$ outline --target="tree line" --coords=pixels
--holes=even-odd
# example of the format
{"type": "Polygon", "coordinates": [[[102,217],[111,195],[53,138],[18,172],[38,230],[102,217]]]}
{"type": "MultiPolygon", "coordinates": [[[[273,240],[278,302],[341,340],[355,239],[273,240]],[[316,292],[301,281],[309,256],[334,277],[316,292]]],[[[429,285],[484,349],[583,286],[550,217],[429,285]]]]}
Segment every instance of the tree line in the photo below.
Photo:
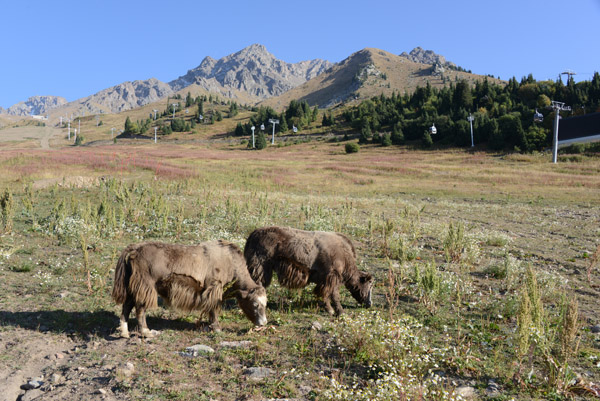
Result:
{"type": "Polygon", "coordinates": [[[592,80],[577,83],[570,77],[565,85],[559,77],[556,81],[536,81],[531,74],[519,82],[513,77],[504,85],[489,82],[487,78],[472,85],[465,81],[459,81],[440,89],[431,87],[428,82],[425,87],[418,87],[413,93],[401,95],[396,93],[374,97],[346,110],[337,124],[349,124],[360,133],[360,143],[377,142],[384,145],[392,143],[400,144],[409,141],[420,140],[426,147],[436,143],[445,145],[466,146],[471,144],[469,114],[473,115],[474,140],[476,144],[485,143],[492,149],[514,149],[520,151],[539,151],[552,143],[552,123],[555,113],[549,108],[551,100],[563,102],[573,108],[571,114],[564,111],[562,117],[600,111],[600,75],[595,73],[592,80]],[[544,115],[543,123],[535,123],[533,117],[537,110],[544,115]],[[434,125],[437,131],[436,135],[429,135],[429,128],[434,125]]]}

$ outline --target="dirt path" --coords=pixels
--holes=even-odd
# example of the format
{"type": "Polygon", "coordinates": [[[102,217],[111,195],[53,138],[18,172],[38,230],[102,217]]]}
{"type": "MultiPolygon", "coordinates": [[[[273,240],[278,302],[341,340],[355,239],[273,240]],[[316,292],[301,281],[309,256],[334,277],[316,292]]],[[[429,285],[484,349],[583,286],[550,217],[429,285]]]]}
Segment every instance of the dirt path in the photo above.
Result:
{"type": "Polygon", "coordinates": [[[40,144],[43,150],[44,149],[50,149],[50,147],[49,142],[52,137],[60,132],[60,130],[58,129],[48,127],[44,127],[44,132],[42,138],[41,136],[40,144]]]}
{"type": "Polygon", "coordinates": [[[27,127],[7,128],[0,130],[0,142],[10,142],[39,141],[39,146],[43,149],[50,149],[50,140],[56,135],[60,134],[63,130],[56,128],[50,127],[28,126],[27,127]]]}

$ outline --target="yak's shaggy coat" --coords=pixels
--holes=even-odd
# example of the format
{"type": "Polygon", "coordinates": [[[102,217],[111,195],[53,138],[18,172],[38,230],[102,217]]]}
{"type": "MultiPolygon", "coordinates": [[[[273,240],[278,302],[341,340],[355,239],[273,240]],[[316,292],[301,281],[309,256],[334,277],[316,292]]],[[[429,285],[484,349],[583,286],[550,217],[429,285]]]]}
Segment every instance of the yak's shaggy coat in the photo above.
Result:
{"type": "Polygon", "coordinates": [[[127,321],[132,308],[136,306],[136,315],[142,336],[150,336],[145,317],[145,310],[157,306],[157,295],[161,296],[167,304],[184,311],[199,311],[209,316],[210,329],[219,330],[218,317],[223,298],[237,297],[238,303],[248,318],[258,325],[265,325],[266,292],[264,288],[253,281],[248,272],[241,250],[234,244],[223,241],[214,241],[192,246],[187,246],[152,242],[129,245],[121,254],[116,266],[114,286],[112,295],[117,304],[123,304],[120,328],[123,337],[129,336],[127,321]]]}
{"type": "Polygon", "coordinates": [[[273,272],[276,272],[281,285],[288,288],[302,288],[311,283],[316,283],[315,294],[323,299],[328,313],[339,315],[343,312],[339,295],[339,286],[343,283],[359,303],[370,307],[373,279],[370,274],[358,270],[356,266],[356,252],[351,240],[342,234],[331,232],[314,232],[282,227],[263,227],[252,232],[245,245],[244,254],[252,278],[266,288],[271,284],[273,272]]]}

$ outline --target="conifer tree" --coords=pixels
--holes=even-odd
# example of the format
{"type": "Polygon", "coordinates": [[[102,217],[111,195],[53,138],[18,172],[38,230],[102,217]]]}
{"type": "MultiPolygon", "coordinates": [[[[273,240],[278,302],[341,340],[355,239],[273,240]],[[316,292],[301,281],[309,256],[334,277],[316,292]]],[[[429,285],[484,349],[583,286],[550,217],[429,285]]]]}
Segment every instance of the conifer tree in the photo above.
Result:
{"type": "Polygon", "coordinates": [[[257,150],[261,150],[267,147],[267,143],[265,135],[263,131],[260,131],[257,136],[255,145],[257,150]]]}

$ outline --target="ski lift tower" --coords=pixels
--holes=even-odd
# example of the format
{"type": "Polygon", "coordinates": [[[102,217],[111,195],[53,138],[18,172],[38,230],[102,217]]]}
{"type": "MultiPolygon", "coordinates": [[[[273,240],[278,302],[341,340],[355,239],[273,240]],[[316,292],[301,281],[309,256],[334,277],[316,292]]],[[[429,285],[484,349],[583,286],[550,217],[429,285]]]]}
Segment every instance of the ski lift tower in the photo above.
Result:
{"type": "Polygon", "coordinates": [[[475,118],[470,114],[467,119],[470,123],[471,142],[471,147],[474,147],[473,130],[473,122],[475,118]]]}
{"type": "Polygon", "coordinates": [[[558,139],[559,122],[560,116],[560,111],[571,111],[571,106],[565,106],[564,102],[551,101],[551,107],[555,113],[554,127],[553,144],[553,155],[552,162],[557,163],[558,139]]]}
{"type": "Polygon", "coordinates": [[[569,83],[573,75],[577,75],[576,74],[574,71],[570,70],[566,70],[559,75],[566,75],[568,76],[567,80],[567,84],[569,83]]]}
{"type": "Polygon", "coordinates": [[[272,139],[272,144],[274,144],[275,124],[279,124],[279,120],[277,119],[269,119],[268,121],[273,124],[272,139]]]}

